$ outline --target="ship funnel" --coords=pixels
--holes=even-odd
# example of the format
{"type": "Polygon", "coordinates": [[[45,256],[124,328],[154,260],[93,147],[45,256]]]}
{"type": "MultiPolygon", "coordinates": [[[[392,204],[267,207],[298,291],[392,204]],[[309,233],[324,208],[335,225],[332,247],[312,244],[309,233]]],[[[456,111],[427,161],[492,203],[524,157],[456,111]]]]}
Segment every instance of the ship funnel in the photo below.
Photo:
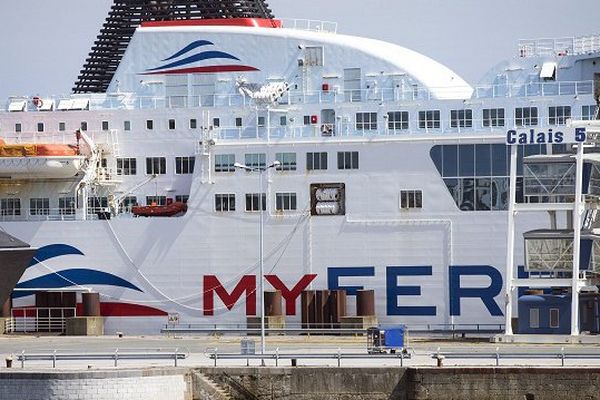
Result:
{"type": "Polygon", "coordinates": [[[98,37],[91,49],[73,89],[73,93],[77,94],[86,93],[105,93],[118,67],[136,28],[144,22],[155,21],[242,18],[253,18],[272,19],[273,16],[265,0],[221,0],[217,1],[207,0],[115,0],[98,37]]]}

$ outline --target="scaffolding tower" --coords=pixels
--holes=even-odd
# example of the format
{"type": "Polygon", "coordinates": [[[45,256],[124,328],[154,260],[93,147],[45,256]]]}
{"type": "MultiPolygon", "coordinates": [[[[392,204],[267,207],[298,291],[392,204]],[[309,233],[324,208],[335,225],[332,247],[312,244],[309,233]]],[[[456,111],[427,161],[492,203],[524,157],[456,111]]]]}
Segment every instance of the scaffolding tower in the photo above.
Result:
{"type": "Polygon", "coordinates": [[[236,18],[254,18],[273,19],[272,13],[265,0],[115,0],[98,36],[91,49],[73,89],[73,93],[77,94],[88,93],[105,93],[113,77],[129,43],[137,27],[142,23],[148,21],[190,20],[236,18]]]}
{"type": "Polygon", "coordinates": [[[525,158],[523,164],[523,203],[517,203],[517,175],[518,145],[511,145],[510,184],[510,197],[508,217],[505,298],[505,336],[513,336],[512,320],[517,288],[541,289],[558,288],[570,291],[570,336],[580,335],[579,298],[582,288],[600,283],[600,120],[586,121],[571,121],[565,131],[565,143],[576,151],[569,151],[565,154],[538,155],[525,158]],[[525,253],[525,269],[531,275],[527,278],[516,277],[515,271],[515,220],[520,213],[546,211],[550,219],[550,227],[524,233],[525,253]],[[564,227],[559,227],[560,222],[557,217],[559,212],[565,212],[564,227]]]}

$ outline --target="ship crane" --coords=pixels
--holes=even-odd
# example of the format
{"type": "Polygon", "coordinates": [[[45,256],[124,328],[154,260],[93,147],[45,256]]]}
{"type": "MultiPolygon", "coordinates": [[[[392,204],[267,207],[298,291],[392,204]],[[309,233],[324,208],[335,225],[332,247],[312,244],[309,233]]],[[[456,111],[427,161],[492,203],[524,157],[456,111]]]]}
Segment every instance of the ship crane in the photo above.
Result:
{"type": "Polygon", "coordinates": [[[124,200],[132,193],[138,189],[142,187],[153,180],[157,178],[157,174],[152,174],[131,188],[127,190],[123,193],[117,196],[111,195],[108,200],[111,213],[114,215],[118,214],[120,207],[124,200]]]}

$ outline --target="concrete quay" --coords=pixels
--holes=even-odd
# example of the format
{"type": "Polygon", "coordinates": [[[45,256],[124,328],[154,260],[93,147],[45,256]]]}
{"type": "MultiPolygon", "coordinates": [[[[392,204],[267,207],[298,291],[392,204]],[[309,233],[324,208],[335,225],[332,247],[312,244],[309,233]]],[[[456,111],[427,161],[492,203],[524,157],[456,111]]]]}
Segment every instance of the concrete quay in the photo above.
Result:
{"type": "Polygon", "coordinates": [[[442,399],[446,400],[513,399],[537,400],[572,399],[599,399],[600,368],[522,368],[510,367],[490,368],[454,367],[450,368],[418,367],[397,368],[357,367],[338,368],[318,367],[242,367],[156,368],[86,371],[0,371],[0,399],[59,400],[221,400],[427,400],[442,399]]]}
{"type": "MultiPolygon", "coordinates": [[[[239,353],[241,337],[115,337],[0,336],[0,355],[15,356],[23,351],[30,353],[48,351],[98,352],[118,349],[184,350],[190,354],[175,369],[169,361],[123,360],[116,369],[111,361],[60,361],[55,370],[49,361],[27,361],[23,368],[15,359],[11,368],[0,367],[0,400],[28,399],[33,400],[83,399],[88,400],[139,400],[143,399],[178,400],[293,400],[365,400],[502,399],[600,399],[600,357],[589,360],[567,360],[563,368],[559,359],[526,359],[502,360],[498,368],[492,359],[445,359],[442,367],[436,367],[436,360],[431,357],[434,352],[470,351],[474,352],[515,351],[525,354],[565,349],[573,352],[598,351],[600,347],[593,344],[538,344],[490,343],[486,340],[449,340],[414,337],[409,345],[413,356],[400,367],[397,360],[385,359],[342,360],[342,366],[338,369],[336,360],[300,359],[293,368],[288,360],[280,360],[277,368],[273,360],[267,360],[267,367],[259,367],[260,361],[251,359],[248,367],[245,360],[219,360],[217,367],[205,353],[217,347],[220,352],[239,353]]],[[[366,340],[362,337],[337,337],[275,336],[267,338],[267,350],[291,353],[317,354],[338,351],[366,354],[366,340]]]]}

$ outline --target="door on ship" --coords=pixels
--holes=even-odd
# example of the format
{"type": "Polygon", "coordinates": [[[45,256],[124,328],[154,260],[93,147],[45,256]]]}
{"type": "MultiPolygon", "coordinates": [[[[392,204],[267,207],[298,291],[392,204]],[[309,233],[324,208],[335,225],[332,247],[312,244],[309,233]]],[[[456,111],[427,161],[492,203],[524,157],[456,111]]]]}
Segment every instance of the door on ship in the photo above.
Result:
{"type": "Polygon", "coordinates": [[[335,136],[335,110],[331,109],[322,109],[321,112],[321,132],[322,136],[335,136]]]}
{"type": "MultiPolygon", "coordinates": [[[[595,73],[594,76],[594,98],[596,101],[597,107],[598,105],[600,109],[600,73],[595,73]]],[[[596,119],[600,118],[600,111],[598,111],[597,110],[596,119]]]]}

